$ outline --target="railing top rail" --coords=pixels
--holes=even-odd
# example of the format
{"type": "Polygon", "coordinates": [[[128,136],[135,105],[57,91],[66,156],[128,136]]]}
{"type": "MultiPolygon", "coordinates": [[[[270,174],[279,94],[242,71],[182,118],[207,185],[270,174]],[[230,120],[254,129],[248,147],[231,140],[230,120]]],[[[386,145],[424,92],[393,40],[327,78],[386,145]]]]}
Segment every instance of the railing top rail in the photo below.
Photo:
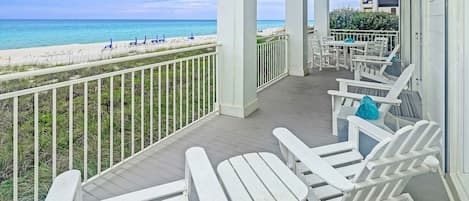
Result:
{"type": "Polygon", "coordinates": [[[331,32],[354,32],[371,33],[377,33],[375,32],[384,33],[399,33],[399,31],[387,30],[360,30],[344,29],[331,29],[331,32]]]}
{"type": "Polygon", "coordinates": [[[272,35],[268,36],[258,37],[257,40],[261,40],[266,39],[277,37],[288,37],[288,34],[284,33],[282,33],[280,34],[272,35]]]}
{"type": "Polygon", "coordinates": [[[218,52],[213,52],[211,53],[206,53],[193,56],[185,57],[173,60],[166,61],[158,63],[141,66],[122,70],[91,76],[72,80],[65,81],[57,83],[31,88],[0,94],[0,100],[4,100],[7,99],[41,92],[68,86],[99,80],[130,73],[140,71],[172,64],[177,63],[181,61],[189,60],[206,56],[212,55],[216,55],[218,52]]]}
{"type": "Polygon", "coordinates": [[[219,44],[209,44],[207,45],[202,45],[190,47],[171,50],[159,52],[123,57],[113,59],[103,60],[92,62],[56,67],[48,68],[30,71],[21,72],[13,73],[2,75],[0,75],[0,82],[21,79],[25,78],[50,74],[70,71],[99,66],[136,60],[168,55],[197,50],[216,47],[219,44]]]}

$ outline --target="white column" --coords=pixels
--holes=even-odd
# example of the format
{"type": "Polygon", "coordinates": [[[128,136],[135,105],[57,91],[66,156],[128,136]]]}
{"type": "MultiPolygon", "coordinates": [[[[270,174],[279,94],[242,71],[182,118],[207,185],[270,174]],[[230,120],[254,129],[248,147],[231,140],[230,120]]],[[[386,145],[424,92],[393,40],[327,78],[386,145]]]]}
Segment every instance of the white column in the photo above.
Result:
{"type": "Polygon", "coordinates": [[[221,45],[218,49],[219,53],[219,66],[220,112],[221,114],[243,118],[248,116],[258,108],[257,99],[257,75],[256,71],[257,65],[256,51],[257,47],[256,43],[257,25],[257,0],[218,0],[217,41],[221,45]]]}
{"type": "Polygon", "coordinates": [[[330,32],[330,27],[329,6],[329,0],[314,0],[314,11],[315,29],[319,32],[320,36],[328,36],[330,32]]]}
{"type": "Polygon", "coordinates": [[[308,74],[307,67],[307,26],[307,0],[286,0],[286,32],[288,35],[288,48],[289,74],[295,76],[304,76],[308,74]]]}

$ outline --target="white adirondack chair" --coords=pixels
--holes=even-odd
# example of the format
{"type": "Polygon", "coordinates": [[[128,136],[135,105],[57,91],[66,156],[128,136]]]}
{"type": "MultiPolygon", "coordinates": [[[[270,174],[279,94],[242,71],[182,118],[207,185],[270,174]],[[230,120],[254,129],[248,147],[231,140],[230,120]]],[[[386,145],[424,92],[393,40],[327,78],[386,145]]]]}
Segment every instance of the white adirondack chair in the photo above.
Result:
{"type": "Polygon", "coordinates": [[[353,80],[337,79],[339,83],[339,91],[333,90],[329,90],[328,93],[332,98],[332,120],[333,134],[337,136],[338,134],[338,119],[345,119],[349,116],[355,114],[358,108],[358,103],[366,94],[349,93],[349,86],[353,86],[363,88],[384,90],[388,91],[387,95],[383,97],[370,96],[376,103],[381,104],[379,108],[380,115],[378,120],[372,121],[374,124],[390,131],[392,130],[387,128],[384,123],[385,116],[389,111],[392,105],[400,105],[401,102],[398,97],[407,85],[413,74],[416,65],[410,64],[403,72],[393,85],[383,84],[371,82],[366,82],[353,80]]]}
{"type": "MultiPolygon", "coordinates": [[[[105,201],[146,201],[150,200],[169,201],[185,201],[194,200],[190,197],[192,194],[192,186],[194,186],[199,201],[228,201],[226,196],[220,183],[203,148],[195,147],[186,151],[186,166],[185,179],[179,180],[174,182],[153,187],[115,197],[104,200],[105,201]]],[[[75,170],[76,171],[67,172],[61,175],[54,181],[52,186],[46,199],[46,201],[81,201],[81,185],[80,172],[75,170]]]]}
{"type": "Polygon", "coordinates": [[[352,68],[350,69],[353,69],[352,60],[358,58],[356,57],[365,56],[383,57],[383,56],[387,51],[389,39],[388,38],[380,37],[376,37],[374,41],[368,42],[364,49],[356,48],[351,48],[350,51],[350,60],[352,68]]]}
{"type": "Polygon", "coordinates": [[[45,201],[82,201],[81,177],[81,173],[77,170],[71,170],[61,174],[55,178],[47,196],[45,201]]]}
{"type": "Polygon", "coordinates": [[[280,149],[289,167],[311,188],[308,200],[313,201],[413,201],[412,197],[408,194],[403,194],[403,190],[412,177],[432,171],[436,171],[439,165],[440,142],[442,135],[441,129],[435,122],[421,121],[412,126],[405,127],[392,134],[362,119],[353,116],[348,118],[349,122],[349,141],[310,149],[286,128],[278,128],[273,131],[274,135],[280,142],[280,149]],[[373,149],[371,153],[365,158],[358,152],[359,132],[364,133],[379,142],[373,149]]]}
{"type": "Polygon", "coordinates": [[[337,70],[341,69],[340,68],[339,63],[339,50],[330,46],[326,45],[324,45],[324,41],[325,39],[318,36],[311,42],[313,42],[312,47],[312,54],[313,58],[312,67],[318,66],[319,70],[321,71],[325,68],[334,68],[337,70]],[[334,65],[332,65],[332,61],[336,61],[334,65]]]}
{"type": "Polygon", "coordinates": [[[398,78],[390,75],[385,72],[387,68],[393,64],[392,61],[395,56],[396,56],[400,49],[400,45],[397,45],[388,57],[363,56],[359,56],[352,60],[352,67],[354,70],[354,80],[361,80],[361,78],[365,78],[387,84],[393,84],[398,78]]]}

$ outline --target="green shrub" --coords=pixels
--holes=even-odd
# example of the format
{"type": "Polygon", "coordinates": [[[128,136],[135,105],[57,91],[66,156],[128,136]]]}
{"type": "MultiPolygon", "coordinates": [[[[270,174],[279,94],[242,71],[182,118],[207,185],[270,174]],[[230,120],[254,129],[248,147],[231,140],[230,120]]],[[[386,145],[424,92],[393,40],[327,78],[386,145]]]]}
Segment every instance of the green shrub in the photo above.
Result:
{"type": "Polygon", "coordinates": [[[388,13],[382,12],[362,12],[355,9],[349,8],[344,8],[335,10],[330,13],[330,29],[340,29],[363,30],[399,30],[399,17],[388,13]]]}

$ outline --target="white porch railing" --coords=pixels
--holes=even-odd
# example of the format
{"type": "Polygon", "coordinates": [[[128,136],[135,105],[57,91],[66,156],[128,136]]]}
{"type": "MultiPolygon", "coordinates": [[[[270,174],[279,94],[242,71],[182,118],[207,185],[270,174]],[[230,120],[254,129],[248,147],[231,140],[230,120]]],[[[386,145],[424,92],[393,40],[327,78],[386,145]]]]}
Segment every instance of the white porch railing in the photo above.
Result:
{"type": "Polygon", "coordinates": [[[335,37],[336,40],[344,40],[347,38],[352,38],[357,41],[373,41],[375,38],[380,37],[388,38],[389,43],[388,46],[388,51],[392,51],[399,43],[400,45],[400,35],[399,31],[395,31],[375,30],[356,30],[336,29],[332,29],[331,31],[331,35],[335,37]]]}
{"type": "Polygon", "coordinates": [[[308,51],[307,49],[308,60],[308,64],[309,64],[311,68],[313,64],[313,48],[314,36],[315,30],[312,29],[308,30],[307,39],[307,45],[308,51]]]}
{"type": "MultiPolygon", "coordinates": [[[[0,196],[0,200],[43,200],[50,184],[57,175],[67,170],[76,169],[80,170],[85,184],[181,130],[217,111],[217,54],[215,45],[206,45],[200,47],[177,50],[170,53],[188,53],[185,57],[158,63],[130,68],[24,89],[4,92],[0,97],[0,125],[3,124],[0,137],[0,152],[12,154],[0,160],[2,175],[0,184],[5,194],[0,196]],[[203,53],[189,52],[204,49],[203,53]]],[[[29,82],[25,79],[49,73],[66,72],[66,67],[58,67],[56,72],[51,69],[38,70],[19,74],[14,78],[9,75],[0,75],[0,81],[29,82]]],[[[72,68],[72,70],[85,69],[86,65],[72,68]]],[[[91,62],[86,70],[93,71],[91,62]]],[[[119,62],[126,60],[120,57],[119,62]]],[[[160,52],[158,56],[165,56],[160,52]]],[[[143,56],[137,57],[147,59],[143,56]]]]}
{"type": "Polygon", "coordinates": [[[288,61],[287,54],[288,40],[286,35],[278,35],[280,36],[267,37],[258,39],[257,50],[257,83],[258,91],[260,91],[288,75],[288,71],[287,66],[288,61]]]}

